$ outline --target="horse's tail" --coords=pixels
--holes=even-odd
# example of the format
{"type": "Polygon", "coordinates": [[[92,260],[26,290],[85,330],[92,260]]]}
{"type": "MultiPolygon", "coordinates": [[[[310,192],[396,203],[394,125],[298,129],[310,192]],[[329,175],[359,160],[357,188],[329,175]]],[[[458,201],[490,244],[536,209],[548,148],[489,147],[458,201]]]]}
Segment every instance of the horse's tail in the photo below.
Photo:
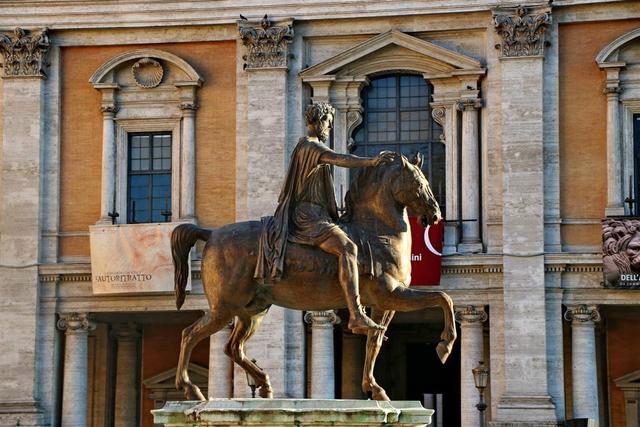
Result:
{"type": "Polygon", "coordinates": [[[183,224],[176,227],[171,234],[171,245],[172,255],[175,273],[174,276],[174,285],[176,301],[176,306],[179,311],[182,306],[186,296],[186,288],[190,266],[188,260],[189,253],[193,245],[199,240],[207,241],[212,231],[204,229],[191,224],[183,224]]]}

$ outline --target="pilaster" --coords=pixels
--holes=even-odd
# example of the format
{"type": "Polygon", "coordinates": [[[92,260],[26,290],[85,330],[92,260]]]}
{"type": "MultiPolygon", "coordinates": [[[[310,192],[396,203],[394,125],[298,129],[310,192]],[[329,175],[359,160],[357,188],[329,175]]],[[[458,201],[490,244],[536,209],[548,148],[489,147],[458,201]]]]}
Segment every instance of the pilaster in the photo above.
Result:
{"type": "Polygon", "coordinates": [[[312,331],[312,340],[311,347],[312,351],[311,360],[311,399],[335,399],[335,377],[334,354],[333,329],[335,325],[339,323],[340,319],[332,309],[328,311],[313,311],[305,313],[305,321],[311,325],[312,331]]]}
{"type": "Polygon", "coordinates": [[[606,160],[607,170],[607,204],[605,210],[605,216],[625,215],[624,208],[622,186],[622,157],[620,107],[620,95],[622,88],[620,85],[619,74],[621,70],[626,64],[622,62],[612,62],[601,64],[599,67],[605,71],[607,76],[604,91],[607,101],[607,156],[606,160]]]}
{"type": "Polygon", "coordinates": [[[0,334],[0,348],[4,349],[0,367],[4,384],[0,391],[0,424],[10,424],[35,425],[40,423],[38,363],[38,321],[39,304],[38,293],[38,264],[40,260],[40,239],[42,224],[41,214],[44,131],[44,86],[46,58],[50,43],[47,30],[33,31],[16,28],[13,34],[0,34],[0,51],[3,65],[2,124],[2,135],[0,173],[0,291],[3,297],[0,303],[0,321],[5,329],[13,333],[0,334]]]}
{"type": "Polygon", "coordinates": [[[545,4],[540,6],[499,8],[493,11],[493,23],[500,40],[496,47],[500,49],[501,87],[502,101],[501,105],[502,129],[500,137],[502,146],[503,174],[504,329],[505,389],[497,408],[496,422],[556,422],[554,406],[549,393],[547,370],[544,252],[544,111],[543,104],[544,82],[544,36],[551,19],[551,8],[545,4]]]}
{"type": "MultiPolygon", "coordinates": [[[[246,201],[240,201],[239,205],[246,205],[246,215],[249,220],[274,213],[286,172],[287,160],[287,93],[289,46],[293,38],[293,20],[289,18],[270,19],[266,16],[260,21],[239,20],[238,24],[239,38],[243,47],[244,71],[247,79],[246,96],[247,101],[246,158],[246,201]]],[[[288,344],[293,340],[299,340],[299,334],[288,335],[288,331],[301,329],[302,319],[292,315],[288,309],[273,306],[262,322],[262,326],[247,344],[246,355],[257,360],[258,365],[268,371],[276,397],[291,397],[301,391],[294,381],[288,381],[288,369],[293,361],[287,351],[293,347],[288,344]]],[[[234,397],[245,397],[250,396],[243,371],[234,366],[234,397]]]]}

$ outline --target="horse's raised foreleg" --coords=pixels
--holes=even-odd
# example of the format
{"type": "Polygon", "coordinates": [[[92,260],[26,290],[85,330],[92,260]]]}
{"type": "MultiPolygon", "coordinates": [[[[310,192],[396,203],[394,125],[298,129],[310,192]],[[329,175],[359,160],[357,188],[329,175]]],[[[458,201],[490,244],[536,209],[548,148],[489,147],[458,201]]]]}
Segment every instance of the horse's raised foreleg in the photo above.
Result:
{"type": "Polygon", "coordinates": [[[229,340],[225,346],[224,351],[232,360],[244,369],[247,373],[253,377],[259,390],[259,395],[264,398],[273,398],[273,393],[269,377],[266,373],[247,357],[244,351],[244,344],[254,333],[269,309],[265,310],[251,316],[245,315],[238,315],[237,320],[229,340]]]}
{"type": "Polygon", "coordinates": [[[185,393],[186,398],[190,400],[205,400],[204,396],[198,387],[191,382],[188,373],[188,366],[192,350],[200,341],[223,328],[230,320],[232,316],[226,312],[213,309],[208,312],[193,324],[183,330],[179,360],[177,369],[175,386],[178,390],[183,389],[185,393]]]}
{"type": "Polygon", "coordinates": [[[392,309],[398,311],[413,311],[435,306],[439,307],[443,310],[444,318],[444,329],[441,335],[441,340],[436,349],[438,355],[442,363],[446,361],[451,352],[457,336],[454,315],[453,303],[450,297],[445,293],[441,291],[423,291],[401,286],[397,286],[389,293],[383,296],[379,296],[377,307],[385,309],[392,309]]]}
{"type": "Polygon", "coordinates": [[[385,391],[382,387],[378,385],[374,377],[374,369],[376,360],[382,344],[385,339],[385,332],[393,317],[396,312],[390,310],[384,311],[373,309],[371,318],[385,329],[382,331],[371,331],[367,333],[366,352],[366,356],[362,380],[362,389],[365,394],[371,393],[373,400],[390,400],[385,391]]]}

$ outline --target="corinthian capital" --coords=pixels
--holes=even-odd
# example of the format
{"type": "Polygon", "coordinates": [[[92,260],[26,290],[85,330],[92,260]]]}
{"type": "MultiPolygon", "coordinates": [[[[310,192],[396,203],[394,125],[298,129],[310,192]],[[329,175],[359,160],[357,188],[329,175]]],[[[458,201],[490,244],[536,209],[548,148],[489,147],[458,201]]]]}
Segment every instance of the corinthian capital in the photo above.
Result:
{"type": "Polygon", "coordinates": [[[337,315],[335,311],[331,310],[325,311],[309,311],[305,313],[304,318],[305,322],[312,325],[312,327],[331,328],[335,325],[340,323],[340,319],[337,315]]]}
{"type": "Polygon", "coordinates": [[[564,316],[566,321],[570,321],[574,324],[583,324],[589,322],[599,322],[601,318],[600,314],[596,305],[583,305],[568,306],[564,316]]]}
{"type": "Polygon", "coordinates": [[[287,67],[288,45],[293,41],[293,34],[292,21],[289,20],[275,24],[265,15],[259,23],[246,20],[239,21],[239,32],[242,42],[246,49],[246,54],[242,57],[245,61],[244,68],[250,68],[281,67],[287,67]]]}
{"type": "Polygon", "coordinates": [[[2,68],[4,69],[4,77],[46,77],[44,70],[45,60],[50,44],[46,28],[40,31],[31,31],[20,28],[15,28],[13,34],[0,34],[0,50],[3,56],[2,68]]]}
{"type": "Polygon", "coordinates": [[[500,8],[493,11],[493,24],[502,42],[496,45],[496,48],[500,49],[502,57],[512,57],[535,56],[544,54],[544,35],[547,27],[551,21],[550,7],[538,8],[530,8],[519,6],[511,8],[500,8]]]}
{"type": "Polygon", "coordinates": [[[87,332],[91,330],[95,329],[95,324],[88,317],[88,313],[64,313],[59,315],[59,319],[57,325],[58,329],[65,331],[68,333],[83,332],[87,332]]]}
{"type": "Polygon", "coordinates": [[[483,306],[468,305],[463,307],[455,307],[455,317],[458,322],[462,324],[481,324],[485,322],[488,318],[483,306]]]}

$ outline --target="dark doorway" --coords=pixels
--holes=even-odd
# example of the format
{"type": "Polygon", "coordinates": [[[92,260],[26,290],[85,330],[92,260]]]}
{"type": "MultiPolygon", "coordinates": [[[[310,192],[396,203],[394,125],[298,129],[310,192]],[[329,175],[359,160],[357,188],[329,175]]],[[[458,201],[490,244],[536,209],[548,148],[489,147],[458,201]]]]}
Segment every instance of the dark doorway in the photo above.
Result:
{"type": "Polygon", "coordinates": [[[386,335],[390,338],[382,347],[375,372],[378,383],[385,389],[392,400],[417,400],[424,403],[425,394],[441,395],[442,403],[442,411],[434,416],[433,425],[442,425],[448,427],[460,427],[460,356],[459,339],[455,343],[453,351],[445,365],[441,363],[435,350],[442,329],[441,314],[438,310],[427,310],[420,312],[397,314],[386,335]],[[440,422],[436,424],[436,416],[440,422]]]}

